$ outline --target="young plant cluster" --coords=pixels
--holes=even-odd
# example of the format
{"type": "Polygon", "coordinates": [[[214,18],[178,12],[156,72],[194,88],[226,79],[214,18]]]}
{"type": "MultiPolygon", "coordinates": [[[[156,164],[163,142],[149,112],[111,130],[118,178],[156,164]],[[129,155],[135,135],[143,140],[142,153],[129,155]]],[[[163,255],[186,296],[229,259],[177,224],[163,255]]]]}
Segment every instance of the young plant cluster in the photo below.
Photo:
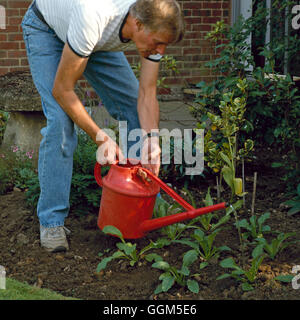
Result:
{"type": "MultiPolygon", "coordinates": [[[[138,251],[136,243],[129,242],[125,241],[121,232],[113,226],[107,226],[102,229],[104,233],[118,237],[122,241],[116,244],[117,249],[113,254],[102,259],[97,268],[97,272],[104,270],[111,261],[117,259],[123,259],[128,261],[130,266],[133,267],[139,262],[143,260],[151,264],[151,267],[162,271],[158,279],[159,283],[154,292],[156,294],[167,292],[172,288],[179,287],[183,287],[196,294],[201,290],[198,281],[203,269],[209,267],[212,262],[216,263],[219,259],[221,255],[230,255],[232,251],[227,245],[216,246],[215,240],[217,235],[222,229],[221,225],[225,222],[222,217],[217,223],[213,225],[210,231],[205,230],[204,226],[198,218],[193,220],[193,222],[188,224],[181,224],[180,232],[174,239],[174,233],[169,233],[164,230],[160,233],[164,236],[158,239],[154,242],[150,240],[150,243],[138,251]],[[156,251],[172,244],[182,245],[190,248],[182,255],[182,260],[173,265],[156,251]],[[194,233],[186,232],[189,229],[194,229],[194,233]]],[[[260,266],[265,259],[269,259],[274,260],[278,254],[290,245],[295,243],[299,240],[286,240],[295,237],[295,233],[272,232],[270,227],[264,223],[271,215],[267,212],[259,217],[253,216],[248,220],[246,219],[238,220],[235,224],[236,229],[241,229],[241,246],[248,246],[252,251],[251,257],[248,257],[249,263],[245,264],[242,257],[241,261],[236,262],[232,256],[227,257],[220,261],[220,266],[225,269],[229,270],[215,279],[220,280],[230,277],[234,278],[244,291],[254,290],[260,266]]],[[[225,217],[229,217],[234,209],[233,207],[226,211],[225,217]]],[[[277,276],[276,280],[286,281],[285,276],[277,276]]]]}

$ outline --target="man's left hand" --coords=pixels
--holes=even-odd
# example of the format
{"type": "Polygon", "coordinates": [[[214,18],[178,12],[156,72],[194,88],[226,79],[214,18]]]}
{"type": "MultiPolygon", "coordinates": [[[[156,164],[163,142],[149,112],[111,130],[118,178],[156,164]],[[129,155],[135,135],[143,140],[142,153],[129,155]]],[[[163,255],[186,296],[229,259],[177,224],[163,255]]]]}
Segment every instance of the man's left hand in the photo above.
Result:
{"type": "Polygon", "coordinates": [[[161,149],[159,145],[159,137],[154,136],[152,137],[148,137],[144,140],[143,144],[142,151],[141,163],[143,167],[149,170],[158,177],[160,166],[160,161],[161,149]]]}

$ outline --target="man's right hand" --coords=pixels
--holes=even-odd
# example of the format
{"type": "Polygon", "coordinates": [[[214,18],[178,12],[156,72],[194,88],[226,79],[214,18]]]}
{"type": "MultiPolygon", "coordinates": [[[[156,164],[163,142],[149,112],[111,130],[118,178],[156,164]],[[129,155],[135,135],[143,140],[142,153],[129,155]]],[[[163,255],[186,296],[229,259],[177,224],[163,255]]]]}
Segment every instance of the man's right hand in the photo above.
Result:
{"type": "Polygon", "coordinates": [[[110,164],[114,164],[118,160],[122,162],[125,160],[122,151],[116,142],[107,134],[102,130],[99,130],[96,137],[96,143],[98,144],[98,148],[96,154],[96,161],[102,165],[110,164]]]}

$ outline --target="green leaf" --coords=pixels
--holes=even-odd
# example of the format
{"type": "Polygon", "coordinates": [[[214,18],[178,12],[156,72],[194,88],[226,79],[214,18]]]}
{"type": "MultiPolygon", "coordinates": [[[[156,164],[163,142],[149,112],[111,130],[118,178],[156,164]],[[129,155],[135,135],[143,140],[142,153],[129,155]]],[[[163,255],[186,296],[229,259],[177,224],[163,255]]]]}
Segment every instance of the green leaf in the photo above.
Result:
{"type": "Polygon", "coordinates": [[[225,246],[218,247],[218,250],[221,251],[231,251],[231,247],[230,249],[229,247],[225,245],[225,246]]]}
{"type": "Polygon", "coordinates": [[[105,269],[107,265],[113,258],[114,257],[108,257],[103,259],[102,259],[100,263],[98,265],[96,271],[99,272],[104,269],[105,269]]]}
{"type": "Polygon", "coordinates": [[[252,252],[252,256],[253,258],[257,258],[259,256],[263,254],[263,252],[264,244],[260,244],[256,246],[252,252]]]}
{"type": "Polygon", "coordinates": [[[158,294],[164,291],[162,289],[162,284],[160,283],[157,287],[154,292],[154,294],[158,294]]]}
{"type": "Polygon", "coordinates": [[[242,287],[243,291],[250,291],[254,289],[248,282],[246,282],[242,284],[242,287]]]}
{"type": "Polygon", "coordinates": [[[189,246],[193,248],[194,250],[199,251],[199,245],[192,241],[184,239],[180,240],[175,240],[172,242],[184,244],[189,246]]]}
{"type": "Polygon", "coordinates": [[[160,238],[156,240],[153,244],[155,248],[161,248],[165,246],[167,246],[171,244],[171,241],[165,238],[160,238]]]}
{"type": "Polygon", "coordinates": [[[117,243],[116,245],[120,250],[124,251],[126,255],[131,255],[136,249],[136,244],[132,245],[134,244],[128,243],[117,243]]]}
{"type": "Polygon", "coordinates": [[[221,171],[222,171],[222,172],[224,179],[228,185],[231,189],[233,192],[234,188],[234,184],[233,180],[234,178],[233,171],[230,167],[226,166],[224,166],[221,171]]]}
{"type": "Polygon", "coordinates": [[[147,254],[145,257],[146,261],[150,262],[155,261],[155,262],[162,261],[163,261],[163,258],[159,255],[155,253],[149,253],[151,254],[147,254]]]}
{"type": "Polygon", "coordinates": [[[137,262],[135,260],[131,260],[130,262],[130,266],[135,266],[133,265],[137,262]]]}
{"type": "Polygon", "coordinates": [[[222,152],[220,152],[220,155],[225,162],[226,162],[230,169],[232,169],[232,164],[230,160],[227,155],[226,155],[222,152]]]}
{"type": "Polygon", "coordinates": [[[265,213],[261,216],[258,218],[258,223],[261,227],[262,223],[263,225],[265,221],[270,218],[270,212],[267,212],[265,213]]]}
{"type": "Polygon", "coordinates": [[[300,212],[300,203],[290,209],[288,212],[289,217],[291,215],[297,214],[296,213],[300,212]]]}
{"type": "Polygon", "coordinates": [[[293,278],[294,278],[294,275],[280,275],[276,277],[273,279],[281,281],[282,282],[291,283],[293,278]]]}
{"type": "Polygon", "coordinates": [[[167,292],[173,285],[175,281],[174,277],[170,275],[165,277],[164,278],[162,282],[162,290],[163,292],[167,292]]]}
{"type": "Polygon", "coordinates": [[[152,264],[153,269],[154,268],[161,269],[161,270],[165,270],[165,271],[169,269],[170,269],[170,265],[167,262],[163,261],[158,261],[152,264]]]}
{"type": "Polygon", "coordinates": [[[215,279],[217,280],[221,280],[226,278],[231,277],[231,275],[227,273],[223,274],[220,276],[215,279]]]}
{"type": "Polygon", "coordinates": [[[234,204],[229,206],[226,210],[226,216],[230,215],[234,210],[237,210],[241,208],[243,204],[243,200],[242,199],[237,201],[234,204]]]}
{"type": "Polygon", "coordinates": [[[284,163],[273,162],[271,165],[272,168],[276,168],[284,166],[284,163]]]}
{"type": "Polygon", "coordinates": [[[198,256],[198,254],[196,250],[191,250],[187,251],[184,255],[183,260],[183,265],[185,266],[189,266],[194,262],[197,260],[198,256]]]}
{"type": "Polygon", "coordinates": [[[188,276],[190,273],[190,272],[187,266],[183,265],[180,271],[180,273],[184,275],[184,276],[188,276]]]}
{"type": "Polygon", "coordinates": [[[119,229],[118,229],[115,227],[111,225],[108,225],[104,227],[102,231],[106,234],[109,234],[114,235],[120,238],[121,239],[123,239],[123,236],[119,229]]]}
{"type": "Polygon", "coordinates": [[[221,218],[216,224],[212,224],[211,229],[211,230],[215,230],[217,228],[221,225],[225,223],[230,219],[230,215],[228,214],[227,216],[227,214],[221,218]]]}
{"type": "Polygon", "coordinates": [[[245,219],[241,219],[243,220],[238,221],[235,223],[236,227],[244,228],[248,230],[250,230],[250,226],[247,220],[245,219]]]}
{"type": "Polygon", "coordinates": [[[188,279],[187,282],[187,286],[190,291],[197,294],[198,292],[199,294],[199,286],[197,281],[195,280],[188,279]]]}
{"type": "Polygon", "coordinates": [[[231,258],[227,258],[223,260],[220,262],[220,266],[222,266],[224,268],[239,269],[240,269],[236,264],[233,259],[234,258],[229,257],[231,258]]]}
{"type": "Polygon", "coordinates": [[[209,265],[209,263],[207,262],[204,262],[200,263],[200,267],[199,265],[200,270],[205,268],[205,267],[209,265]]]}
{"type": "Polygon", "coordinates": [[[241,269],[237,269],[237,270],[232,271],[232,275],[234,275],[239,276],[245,274],[245,271],[241,269]]]}
{"type": "Polygon", "coordinates": [[[213,205],[213,201],[210,194],[210,188],[209,186],[204,202],[205,206],[209,206],[213,205]]]}

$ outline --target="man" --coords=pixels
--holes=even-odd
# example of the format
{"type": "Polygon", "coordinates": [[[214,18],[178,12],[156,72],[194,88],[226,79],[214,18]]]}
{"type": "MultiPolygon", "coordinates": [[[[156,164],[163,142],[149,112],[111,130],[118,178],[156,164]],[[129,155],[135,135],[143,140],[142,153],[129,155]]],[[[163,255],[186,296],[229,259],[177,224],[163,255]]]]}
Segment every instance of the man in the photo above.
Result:
{"type": "MultiPolygon", "coordinates": [[[[40,233],[41,245],[51,253],[68,249],[64,221],[69,211],[69,199],[72,171],[73,153],[77,144],[77,137],[74,128],[74,122],[87,133],[99,147],[97,153],[97,161],[101,163],[112,163],[116,158],[123,159],[123,153],[117,144],[105,134],[89,116],[74,90],[76,82],[83,75],[95,90],[112,116],[119,120],[128,121],[128,131],[138,128],[144,129],[147,134],[143,139],[144,144],[151,147],[150,155],[146,146],[142,150],[142,165],[157,175],[160,167],[160,150],[157,136],[151,136],[151,129],[158,129],[159,117],[159,108],[156,96],[156,84],[159,68],[159,62],[168,44],[180,41],[183,36],[184,26],[180,5],[174,0],[35,0],[29,8],[22,22],[23,33],[30,67],[34,83],[41,96],[43,110],[47,120],[47,126],[41,130],[43,138],[40,145],[38,169],[41,193],[39,198],[37,210],[40,223],[40,233]],[[141,57],[141,75],[138,83],[122,51],[127,50],[133,46],[136,47],[141,57]],[[101,148],[105,144],[106,151],[101,148]]],[[[128,148],[132,145],[128,141],[128,148]]]]}

